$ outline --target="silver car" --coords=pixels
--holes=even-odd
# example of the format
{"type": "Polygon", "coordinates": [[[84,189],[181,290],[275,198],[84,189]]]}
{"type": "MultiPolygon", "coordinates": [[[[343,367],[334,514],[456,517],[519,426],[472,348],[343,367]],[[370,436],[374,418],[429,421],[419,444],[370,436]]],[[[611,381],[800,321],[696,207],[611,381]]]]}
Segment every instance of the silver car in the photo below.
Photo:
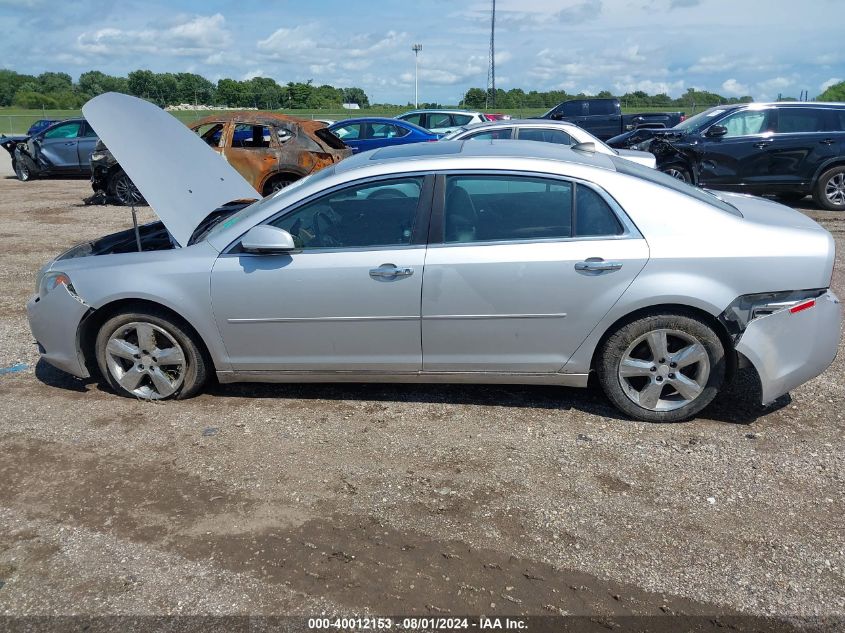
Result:
{"type": "Polygon", "coordinates": [[[541,142],[429,143],[385,148],[346,159],[251,205],[254,189],[174,117],[144,101],[111,92],[89,101],[83,111],[162,220],[77,246],[47,264],[38,275],[38,293],[27,303],[30,325],[44,360],[80,378],[99,373],[120,395],[150,399],[185,398],[197,393],[213,372],[220,382],[420,382],[525,383],[583,387],[594,372],[610,400],[630,417],[651,421],[677,421],[694,415],[710,403],[738,366],[753,365],[760,377],[764,404],[819,374],[833,361],[840,336],[841,305],[830,289],[835,247],[830,234],[804,215],[770,201],[736,194],[713,195],[616,156],[577,152],[541,142]],[[160,138],[168,138],[168,161],[160,154],[160,138]]]}
{"type": "Polygon", "coordinates": [[[624,158],[651,168],[656,168],[656,157],[649,152],[629,149],[614,149],[587,131],[572,123],[543,119],[511,119],[472,124],[456,129],[441,139],[445,141],[454,140],[526,140],[552,143],[567,146],[575,146],[579,144],[592,144],[591,151],[624,158]]]}

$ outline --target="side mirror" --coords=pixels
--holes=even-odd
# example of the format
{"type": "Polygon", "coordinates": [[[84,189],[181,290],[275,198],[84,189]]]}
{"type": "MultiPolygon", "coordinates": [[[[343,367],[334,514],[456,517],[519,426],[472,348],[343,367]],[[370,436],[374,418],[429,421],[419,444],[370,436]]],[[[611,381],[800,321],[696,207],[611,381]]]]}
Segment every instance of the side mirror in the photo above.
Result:
{"type": "Polygon", "coordinates": [[[590,141],[578,143],[572,146],[572,150],[585,152],[596,153],[596,146],[594,142],[590,141]]]}
{"type": "Polygon", "coordinates": [[[726,127],[721,125],[713,125],[706,132],[705,136],[712,138],[722,137],[722,136],[726,135],[728,131],[726,127]]]}
{"type": "Polygon", "coordinates": [[[284,253],[297,249],[291,234],[284,230],[270,225],[259,225],[250,229],[244,236],[241,241],[241,245],[244,250],[252,253],[263,254],[284,253]]]}

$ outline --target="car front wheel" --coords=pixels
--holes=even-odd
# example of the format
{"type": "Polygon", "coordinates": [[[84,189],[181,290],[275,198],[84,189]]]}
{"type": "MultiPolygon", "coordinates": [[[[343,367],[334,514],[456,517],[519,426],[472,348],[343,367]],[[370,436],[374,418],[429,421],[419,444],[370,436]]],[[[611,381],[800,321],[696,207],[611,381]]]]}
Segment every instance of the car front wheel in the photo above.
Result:
{"type": "Polygon", "coordinates": [[[647,316],[623,325],[610,335],[601,348],[596,367],[599,380],[608,398],[623,412],[636,419],[652,422],[675,422],[690,418],[702,410],[715,398],[725,379],[725,349],[717,334],[705,323],[693,315],[667,313],[647,316]]]}
{"type": "Polygon", "coordinates": [[[818,180],[813,193],[813,197],[818,205],[829,210],[840,211],[845,210],[845,166],[837,166],[823,173],[818,180]]]}
{"type": "Polygon", "coordinates": [[[100,328],[96,341],[96,357],[101,373],[110,386],[120,395],[150,400],[181,399],[194,395],[205,384],[207,373],[206,362],[194,337],[188,328],[163,313],[147,312],[126,312],[108,319],[100,328]]]}
{"type": "Polygon", "coordinates": [[[13,168],[16,176],[20,181],[25,182],[33,179],[36,173],[36,168],[32,161],[26,156],[21,156],[14,160],[13,168]]]}
{"type": "Polygon", "coordinates": [[[129,177],[124,171],[120,170],[112,177],[110,185],[111,194],[121,205],[128,206],[139,205],[145,202],[143,197],[140,192],[129,177]]]}
{"type": "Polygon", "coordinates": [[[691,184],[692,182],[692,177],[689,171],[685,167],[677,165],[668,165],[661,168],[662,172],[686,183],[691,184]]]}

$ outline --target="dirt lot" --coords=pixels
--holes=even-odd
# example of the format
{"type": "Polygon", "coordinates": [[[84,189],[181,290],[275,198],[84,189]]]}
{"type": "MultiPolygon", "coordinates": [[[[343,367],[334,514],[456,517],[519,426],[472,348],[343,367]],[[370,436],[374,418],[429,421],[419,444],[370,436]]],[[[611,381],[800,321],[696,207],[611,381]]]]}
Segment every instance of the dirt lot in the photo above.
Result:
{"type": "MultiPolygon", "coordinates": [[[[598,391],[532,387],[356,386],[219,386],[190,401],[158,404],[116,398],[93,382],[79,382],[39,362],[23,310],[39,266],[69,245],[131,225],[126,208],[83,206],[90,187],[85,180],[15,181],[4,156],[0,178],[0,369],[23,363],[26,369],[0,374],[0,615],[203,614],[597,614],[608,619],[629,614],[744,614],[806,619],[831,627],[845,614],[845,419],[845,352],[826,373],[765,410],[754,404],[754,381],[742,380],[693,423],[651,426],[622,419],[598,391]]],[[[836,236],[839,252],[833,288],[845,297],[845,215],[810,210],[836,236]]]]}

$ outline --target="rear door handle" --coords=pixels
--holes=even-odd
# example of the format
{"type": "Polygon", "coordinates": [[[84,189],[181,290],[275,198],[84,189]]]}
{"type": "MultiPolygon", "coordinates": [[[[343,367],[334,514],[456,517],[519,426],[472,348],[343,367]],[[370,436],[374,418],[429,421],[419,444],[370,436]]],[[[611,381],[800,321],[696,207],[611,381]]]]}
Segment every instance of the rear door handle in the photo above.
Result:
{"type": "Polygon", "coordinates": [[[397,267],[393,264],[387,263],[379,266],[378,268],[370,269],[369,274],[372,278],[392,279],[411,276],[415,270],[409,267],[397,267]]]}
{"type": "Polygon", "coordinates": [[[832,145],[836,142],[835,139],[823,139],[825,140],[821,140],[820,143],[826,145],[832,145]]]}
{"type": "Polygon", "coordinates": [[[761,149],[764,149],[770,145],[771,145],[771,141],[766,141],[762,142],[754,143],[754,147],[761,149]]]}
{"type": "Polygon", "coordinates": [[[593,273],[610,272],[618,270],[622,268],[623,264],[622,262],[614,261],[606,261],[601,258],[588,258],[587,260],[575,263],[575,270],[580,272],[593,273]]]}

